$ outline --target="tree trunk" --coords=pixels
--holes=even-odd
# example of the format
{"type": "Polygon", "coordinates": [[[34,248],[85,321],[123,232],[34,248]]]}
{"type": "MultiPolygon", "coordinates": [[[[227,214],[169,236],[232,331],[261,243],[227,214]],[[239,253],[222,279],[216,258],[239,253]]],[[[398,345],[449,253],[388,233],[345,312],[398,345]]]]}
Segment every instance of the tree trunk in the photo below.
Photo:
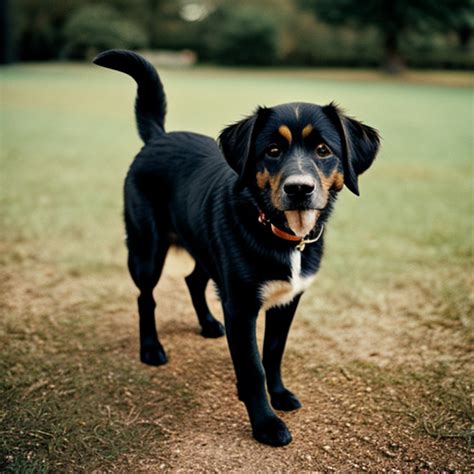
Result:
{"type": "Polygon", "coordinates": [[[459,43],[461,49],[467,49],[472,36],[473,30],[470,26],[469,24],[465,23],[458,28],[457,32],[459,43]]]}
{"type": "Polygon", "coordinates": [[[384,70],[390,74],[400,74],[405,68],[405,64],[399,50],[399,31],[394,29],[388,29],[383,32],[384,36],[384,51],[385,55],[383,65],[384,70]]]}
{"type": "Polygon", "coordinates": [[[0,0],[0,39],[1,37],[0,46],[0,64],[7,64],[12,63],[15,59],[15,51],[13,37],[13,24],[10,0],[0,0]]]}

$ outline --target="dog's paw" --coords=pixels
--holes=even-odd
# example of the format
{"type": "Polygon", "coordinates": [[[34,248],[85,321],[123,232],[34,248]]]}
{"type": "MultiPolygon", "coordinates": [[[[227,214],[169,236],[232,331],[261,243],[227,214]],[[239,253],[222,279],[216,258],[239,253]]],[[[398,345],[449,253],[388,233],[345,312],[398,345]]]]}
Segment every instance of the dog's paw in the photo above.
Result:
{"type": "Polygon", "coordinates": [[[284,446],[288,444],[292,441],[292,436],[284,422],[277,417],[272,417],[264,420],[253,427],[253,435],[256,440],[264,444],[276,447],[284,446]]]}
{"type": "Polygon", "coordinates": [[[302,407],[300,400],[290,391],[285,389],[283,392],[275,392],[270,394],[271,402],[274,409],[284,411],[291,411],[296,410],[302,407]]]}
{"type": "Polygon", "coordinates": [[[145,346],[140,349],[140,358],[141,362],[150,365],[155,366],[159,366],[165,364],[168,360],[165,352],[161,344],[150,346],[145,346]]]}
{"type": "Polygon", "coordinates": [[[220,322],[215,319],[207,321],[202,325],[202,329],[201,334],[203,337],[210,338],[217,338],[221,337],[225,335],[225,331],[224,327],[220,322]]]}

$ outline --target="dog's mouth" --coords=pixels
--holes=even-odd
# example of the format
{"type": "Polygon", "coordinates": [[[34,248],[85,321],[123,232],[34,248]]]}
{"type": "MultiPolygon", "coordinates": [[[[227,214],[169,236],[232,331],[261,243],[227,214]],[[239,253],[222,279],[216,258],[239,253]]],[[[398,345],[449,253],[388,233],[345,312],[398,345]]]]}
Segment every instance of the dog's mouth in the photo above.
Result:
{"type": "Polygon", "coordinates": [[[314,209],[310,209],[308,210],[290,210],[284,211],[285,216],[288,225],[295,235],[302,238],[306,236],[315,226],[318,219],[320,215],[321,211],[314,209]]]}

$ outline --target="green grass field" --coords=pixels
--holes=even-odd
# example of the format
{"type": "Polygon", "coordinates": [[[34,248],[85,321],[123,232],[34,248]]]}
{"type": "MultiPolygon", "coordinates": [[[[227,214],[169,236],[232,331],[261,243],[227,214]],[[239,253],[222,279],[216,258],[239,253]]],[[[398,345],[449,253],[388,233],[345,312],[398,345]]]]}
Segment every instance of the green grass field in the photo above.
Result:
{"type": "MultiPolygon", "coordinates": [[[[325,265],[343,278],[347,267],[357,267],[366,281],[384,283],[394,277],[412,277],[414,272],[441,268],[445,271],[465,267],[471,250],[472,182],[472,97],[469,89],[385,83],[318,80],[297,76],[244,72],[238,75],[228,72],[198,71],[164,71],[162,75],[169,101],[168,130],[191,130],[215,136],[223,126],[252,111],[258,103],[267,105],[296,100],[324,103],[334,99],[353,115],[378,128],[383,136],[383,147],[375,166],[361,180],[361,199],[344,190],[331,229],[331,248],[325,265]]],[[[56,263],[74,266],[120,264],[117,254],[123,250],[120,236],[122,179],[132,158],[141,145],[136,133],[132,108],[135,88],[131,80],[117,73],[81,66],[32,66],[3,69],[2,74],[2,213],[4,237],[7,241],[28,240],[42,248],[41,255],[56,263]],[[91,251],[84,254],[85,243],[91,251]]]]}
{"type": "MultiPolygon", "coordinates": [[[[123,179],[132,158],[141,146],[133,120],[134,83],[123,75],[86,65],[27,65],[1,69],[1,162],[0,211],[2,282],[0,344],[2,348],[1,385],[6,403],[0,413],[3,463],[7,469],[23,471],[117,468],[126,453],[138,456],[140,447],[155,448],[162,434],[158,427],[125,423],[130,409],[118,394],[125,382],[139,391],[152,389],[153,376],[136,368],[140,366],[120,349],[119,339],[128,338],[117,322],[98,320],[98,315],[133,309],[134,291],[126,273],[121,212],[123,179]],[[107,387],[94,393],[94,384],[107,381],[107,387]],[[96,372],[80,372],[89,365],[97,366],[96,372]],[[121,379],[110,381],[108,367],[121,379]],[[69,350],[83,356],[68,356],[69,350]]],[[[398,384],[415,377],[441,387],[439,395],[450,418],[446,426],[429,418],[429,411],[438,409],[426,398],[424,406],[432,431],[464,437],[471,413],[467,401],[469,363],[459,368],[455,361],[466,356],[472,340],[473,160],[472,90],[465,87],[340,77],[335,81],[308,71],[163,70],[162,77],[168,98],[167,130],[192,130],[216,137],[220,129],[260,106],[298,100],[323,104],[334,100],[352,115],[377,128],[384,139],[376,164],[360,179],[360,199],[343,190],[327,234],[326,256],[317,283],[307,292],[300,310],[300,318],[324,336],[342,334],[349,326],[361,333],[350,332],[355,353],[348,366],[355,373],[381,373],[378,364],[360,365],[362,340],[383,325],[390,334],[389,315],[393,316],[393,334],[404,335],[405,350],[415,355],[429,333],[428,349],[435,354],[425,370],[402,363],[393,365],[398,384]],[[443,389],[447,379],[460,383],[462,390],[443,389]]],[[[193,394],[171,377],[167,388],[181,394],[183,414],[193,394]]]]}

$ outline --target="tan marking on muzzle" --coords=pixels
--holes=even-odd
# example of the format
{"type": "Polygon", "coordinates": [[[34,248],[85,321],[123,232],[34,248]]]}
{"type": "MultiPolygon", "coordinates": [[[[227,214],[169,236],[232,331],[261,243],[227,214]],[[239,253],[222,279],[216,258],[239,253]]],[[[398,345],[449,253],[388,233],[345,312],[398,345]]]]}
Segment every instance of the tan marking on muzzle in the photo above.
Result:
{"type": "Polygon", "coordinates": [[[278,130],[278,131],[288,142],[291,146],[292,138],[292,134],[289,128],[285,125],[281,125],[278,130]]]}
{"type": "Polygon", "coordinates": [[[344,185],[344,178],[343,174],[339,172],[335,172],[334,175],[334,183],[333,185],[335,190],[338,191],[342,190],[342,189],[344,185]]]}
{"type": "Polygon", "coordinates": [[[260,171],[256,173],[256,182],[258,187],[263,190],[266,186],[269,181],[270,177],[269,171],[265,169],[263,170],[265,171],[261,172],[260,171]]]}
{"type": "Polygon", "coordinates": [[[341,191],[344,185],[344,179],[343,174],[336,170],[334,170],[329,177],[325,175],[318,170],[318,172],[321,182],[324,193],[325,200],[329,192],[329,190],[333,189],[337,191],[341,191]]]}
{"type": "Polygon", "coordinates": [[[256,173],[256,182],[259,189],[263,190],[269,185],[271,192],[271,201],[275,208],[279,208],[280,204],[280,184],[282,176],[279,174],[272,176],[266,168],[264,170],[256,173]]]}
{"type": "Polygon", "coordinates": [[[303,128],[302,133],[302,138],[305,139],[313,130],[313,126],[310,124],[308,124],[303,128]]]}
{"type": "Polygon", "coordinates": [[[281,200],[280,191],[280,185],[282,176],[280,172],[279,174],[270,177],[269,182],[270,180],[271,196],[272,203],[275,208],[279,208],[280,206],[280,198],[281,200]]]}

